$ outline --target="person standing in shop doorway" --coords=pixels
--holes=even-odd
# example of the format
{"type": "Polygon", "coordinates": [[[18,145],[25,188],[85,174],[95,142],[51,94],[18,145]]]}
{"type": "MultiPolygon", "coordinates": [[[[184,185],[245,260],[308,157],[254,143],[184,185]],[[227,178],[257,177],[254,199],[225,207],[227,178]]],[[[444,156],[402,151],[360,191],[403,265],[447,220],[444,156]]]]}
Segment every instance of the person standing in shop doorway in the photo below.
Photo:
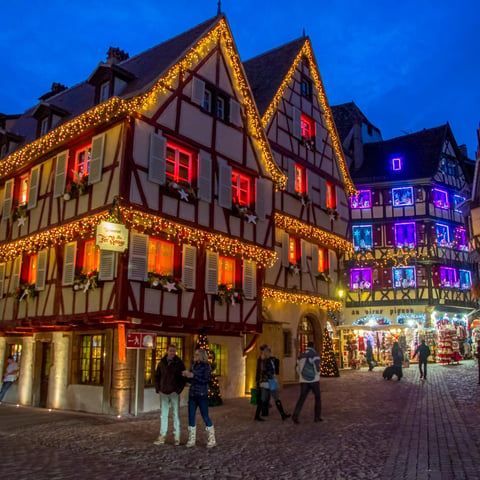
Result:
{"type": "Polygon", "coordinates": [[[402,349],[397,341],[393,343],[392,352],[392,356],[393,364],[395,371],[396,376],[397,374],[398,381],[400,381],[403,376],[403,372],[402,368],[404,359],[404,354],[402,349]]]}
{"type": "Polygon", "coordinates": [[[414,353],[413,358],[418,354],[419,366],[420,375],[420,379],[427,380],[427,364],[428,358],[431,354],[430,348],[426,344],[424,339],[422,339],[420,344],[417,348],[414,353]]]}
{"type": "Polygon", "coordinates": [[[372,344],[370,340],[367,341],[366,356],[366,360],[369,367],[369,371],[372,371],[375,366],[374,362],[373,353],[373,349],[372,344]]]}
{"type": "Polygon", "coordinates": [[[13,356],[8,356],[7,360],[8,364],[3,378],[3,383],[0,392],[0,404],[1,404],[5,395],[14,382],[17,380],[19,369],[18,364],[14,360],[13,356]]]}

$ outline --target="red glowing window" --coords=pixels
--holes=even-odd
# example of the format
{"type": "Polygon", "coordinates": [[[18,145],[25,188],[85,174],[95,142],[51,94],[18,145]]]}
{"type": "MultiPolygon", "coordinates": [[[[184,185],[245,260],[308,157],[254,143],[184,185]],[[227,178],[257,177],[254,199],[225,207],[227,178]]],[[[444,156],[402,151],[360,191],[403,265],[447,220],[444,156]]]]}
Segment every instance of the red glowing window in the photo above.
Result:
{"type": "Polygon", "coordinates": [[[20,177],[20,181],[17,200],[19,205],[23,205],[27,203],[28,202],[29,180],[29,174],[25,174],[20,177]]]}
{"type": "Polygon", "coordinates": [[[148,264],[148,272],[154,272],[160,275],[173,275],[174,271],[174,243],[150,237],[149,241],[148,264]]]}
{"type": "Polygon", "coordinates": [[[87,274],[98,270],[100,262],[100,250],[95,244],[95,240],[89,240],[84,243],[83,262],[83,266],[82,271],[87,274]]]}
{"type": "Polygon", "coordinates": [[[236,171],[232,171],[232,196],[233,202],[240,205],[249,206],[251,205],[252,197],[252,181],[251,177],[247,176],[236,171]]]}
{"type": "Polygon", "coordinates": [[[337,202],[335,185],[327,181],[326,184],[326,204],[327,208],[335,209],[337,206],[337,202]]]}
{"type": "Polygon", "coordinates": [[[300,244],[299,239],[297,239],[293,237],[289,237],[289,262],[292,264],[297,264],[300,257],[300,244]]]}
{"type": "Polygon", "coordinates": [[[328,250],[324,248],[319,247],[318,250],[318,271],[320,272],[324,272],[328,270],[329,268],[329,259],[328,250]]]}
{"type": "Polygon", "coordinates": [[[90,171],[91,153],[91,144],[82,147],[76,150],[75,151],[75,155],[74,172],[81,177],[88,176],[90,171]]]}
{"type": "Polygon", "coordinates": [[[166,175],[168,180],[179,183],[191,184],[193,176],[193,153],[190,151],[172,143],[168,142],[167,144],[166,165],[166,175]]]}
{"type": "Polygon", "coordinates": [[[35,255],[30,255],[28,258],[28,270],[27,275],[28,273],[28,277],[27,279],[29,284],[34,284],[36,283],[37,271],[37,267],[38,259],[37,254],[33,254],[35,255]]]}
{"type": "Polygon", "coordinates": [[[223,256],[219,256],[219,265],[218,278],[219,284],[223,284],[230,288],[235,287],[235,265],[236,263],[234,258],[223,256]]]}
{"type": "Polygon", "coordinates": [[[306,177],[306,169],[302,166],[298,164],[295,164],[295,192],[303,194],[307,192],[306,177]]]}
{"type": "Polygon", "coordinates": [[[313,120],[309,117],[306,115],[302,113],[301,116],[301,126],[302,136],[306,139],[310,139],[315,136],[315,124],[313,120]]]}

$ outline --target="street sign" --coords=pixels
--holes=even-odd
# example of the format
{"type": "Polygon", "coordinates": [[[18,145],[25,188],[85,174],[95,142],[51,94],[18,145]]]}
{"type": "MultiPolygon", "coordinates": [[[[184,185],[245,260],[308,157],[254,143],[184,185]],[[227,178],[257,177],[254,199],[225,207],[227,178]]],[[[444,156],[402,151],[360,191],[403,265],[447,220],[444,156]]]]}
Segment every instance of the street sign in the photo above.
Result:
{"type": "Polygon", "coordinates": [[[156,334],[149,333],[129,332],[126,339],[126,349],[154,349],[155,347],[156,334]]]}

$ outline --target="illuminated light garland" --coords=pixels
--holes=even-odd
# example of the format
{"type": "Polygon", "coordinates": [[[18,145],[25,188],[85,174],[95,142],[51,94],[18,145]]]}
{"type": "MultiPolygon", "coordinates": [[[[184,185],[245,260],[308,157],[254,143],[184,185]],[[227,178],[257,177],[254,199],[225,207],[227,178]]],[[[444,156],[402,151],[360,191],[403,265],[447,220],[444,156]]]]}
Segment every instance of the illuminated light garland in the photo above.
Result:
{"type": "Polygon", "coordinates": [[[264,287],[262,291],[263,298],[267,299],[270,298],[278,302],[286,303],[290,303],[298,305],[304,304],[315,305],[327,310],[341,310],[342,306],[341,302],[314,295],[310,295],[297,293],[293,293],[290,291],[286,291],[264,287]]]}
{"type": "Polygon", "coordinates": [[[277,212],[274,218],[275,226],[283,230],[292,232],[308,240],[315,240],[324,246],[331,248],[337,251],[350,253],[353,252],[353,246],[351,242],[329,232],[327,232],[319,228],[305,223],[295,218],[284,215],[277,212]]]}
{"type": "Polygon", "coordinates": [[[246,110],[249,131],[261,151],[264,164],[272,178],[277,189],[285,189],[287,178],[275,162],[255,104],[248,85],[242,66],[235,48],[233,38],[225,20],[221,19],[216,26],[195,44],[180,61],[171,67],[166,74],[159,78],[150,90],[128,100],[113,97],[106,102],[89,110],[18,151],[13,153],[0,163],[0,177],[7,175],[17,168],[57,147],[61,144],[76,137],[87,130],[125,116],[132,115],[148,110],[157,102],[159,95],[167,93],[184,72],[189,70],[212,50],[219,40],[223,41],[225,53],[229,60],[239,89],[243,98],[243,104],[246,110]]]}
{"type": "MultiPolygon", "coordinates": [[[[198,246],[203,245],[214,251],[224,253],[230,256],[246,258],[253,260],[263,267],[272,266],[277,258],[276,252],[232,238],[219,234],[207,232],[167,220],[163,218],[137,211],[132,208],[118,207],[122,222],[129,228],[133,228],[154,233],[162,233],[170,239],[175,239],[182,243],[194,244],[198,246]]],[[[102,221],[112,221],[112,215],[108,212],[103,212],[66,225],[53,228],[47,231],[35,234],[0,246],[0,261],[12,260],[23,254],[32,254],[46,248],[67,243],[79,239],[91,238],[95,231],[96,226],[102,221]]]]}
{"type": "Polygon", "coordinates": [[[349,197],[354,196],[358,194],[350,175],[333,118],[326,96],[325,91],[309,39],[307,38],[302,48],[297,55],[278,90],[262,118],[262,123],[265,129],[277,110],[280,101],[283,97],[295,74],[298,66],[304,56],[308,58],[311,68],[311,72],[316,89],[317,89],[321,105],[323,109],[327,128],[331,136],[334,150],[337,158],[337,162],[342,174],[345,186],[345,191],[349,197]]]}

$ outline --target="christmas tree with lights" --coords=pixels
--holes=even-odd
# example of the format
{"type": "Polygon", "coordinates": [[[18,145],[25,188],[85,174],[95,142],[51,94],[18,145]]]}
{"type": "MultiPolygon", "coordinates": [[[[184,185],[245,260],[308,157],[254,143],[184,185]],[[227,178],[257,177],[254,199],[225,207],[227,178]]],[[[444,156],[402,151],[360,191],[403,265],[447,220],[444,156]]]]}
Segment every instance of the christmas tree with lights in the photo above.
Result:
{"type": "Polygon", "coordinates": [[[211,377],[210,379],[208,396],[209,402],[209,406],[219,406],[223,404],[223,401],[221,397],[219,382],[217,377],[214,372],[216,367],[215,359],[210,349],[208,344],[208,340],[204,329],[200,329],[196,345],[196,349],[201,349],[206,350],[209,360],[211,367],[211,377]]]}
{"type": "Polygon", "coordinates": [[[321,366],[321,377],[339,377],[339,372],[337,363],[335,357],[332,341],[327,328],[325,328],[323,336],[323,346],[321,366]]]}

